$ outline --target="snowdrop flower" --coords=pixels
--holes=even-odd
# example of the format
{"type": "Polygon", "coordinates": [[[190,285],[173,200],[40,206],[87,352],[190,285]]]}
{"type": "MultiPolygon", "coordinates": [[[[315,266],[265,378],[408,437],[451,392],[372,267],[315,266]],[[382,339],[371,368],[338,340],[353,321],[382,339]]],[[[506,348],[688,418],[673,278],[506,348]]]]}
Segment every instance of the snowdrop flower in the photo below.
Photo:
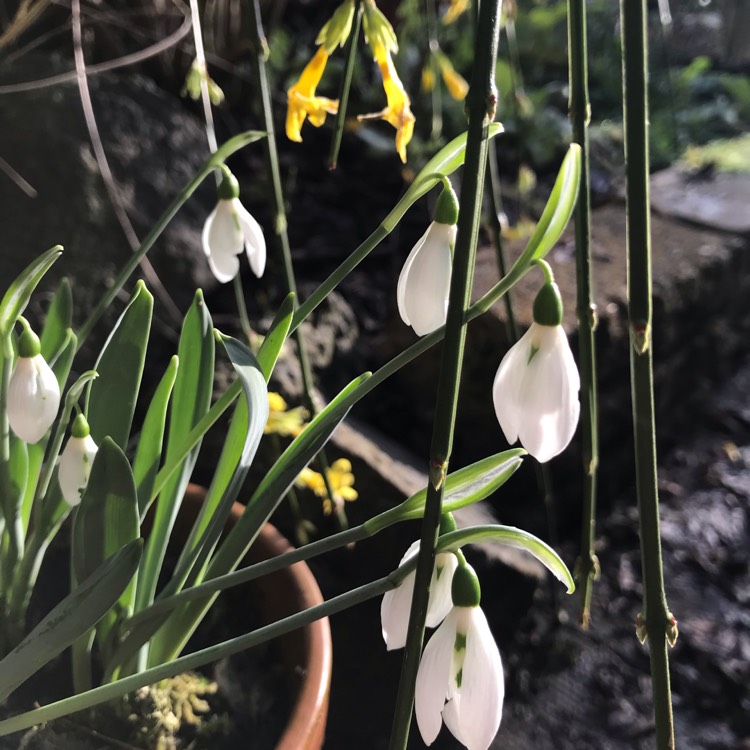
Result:
{"type": "Polygon", "coordinates": [[[479,606],[480,596],[479,584],[473,569],[462,563],[454,573],[452,591],[454,605],[425,648],[418,670],[415,697],[415,709],[418,727],[425,744],[431,745],[437,737],[443,721],[454,736],[470,750],[487,750],[499,727],[504,696],[504,682],[501,658],[484,614],[479,606]]]}
{"type": "Polygon", "coordinates": [[[55,375],[40,353],[41,348],[39,339],[23,319],[24,330],[19,338],[18,347],[19,356],[12,372],[8,388],[7,414],[10,426],[16,435],[27,443],[37,443],[45,435],[52,425],[57,415],[60,402],[60,388],[55,375]]]}
{"type": "Polygon", "coordinates": [[[563,451],[571,440],[577,425],[580,409],[579,397],[580,379],[562,324],[562,303],[557,285],[551,280],[551,272],[547,281],[538,294],[534,304],[534,321],[528,331],[505,355],[496,374],[493,387],[493,399],[497,417],[506,438],[511,445],[518,439],[524,448],[540,462],[546,462],[563,451]]]}
{"type": "Polygon", "coordinates": [[[239,271],[239,257],[244,247],[253,273],[258,277],[262,277],[266,262],[266,244],[260,225],[242,205],[239,200],[239,187],[236,178],[225,168],[223,180],[218,189],[218,202],[216,207],[206,220],[202,235],[203,249],[213,273],[219,282],[224,283],[232,280],[239,271]]]}
{"type": "MultiPolygon", "coordinates": [[[[398,587],[385,593],[381,605],[381,616],[382,634],[388,650],[401,648],[405,646],[415,581],[415,571],[411,571],[398,587]]],[[[451,580],[459,561],[452,552],[437,553],[430,585],[430,591],[426,622],[427,627],[434,628],[441,623],[452,607],[451,590],[451,580]]],[[[408,549],[398,565],[401,565],[418,554],[420,541],[416,541],[408,549]]]]}
{"type": "Polygon", "coordinates": [[[61,455],[58,473],[58,478],[64,499],[71,507],[79,504],[89,478],[94,458],[99,448],[90,435],[90,428],[84,416],[80,413],[74,421],[71,430],[71,435],[61,455]]]}
{"type": "Polygon", "coordinates": [[[458,214],[458,202],[449,182],[445,179],[445,186],[436,204],[435,219],[410,253],[400,274],[397,290],[398,309],[403,322],[411,326],[417,335],[423,336],[432,332],[446,322],[452,267],[452,255],[456,234],[456,225],[458,214]]]}

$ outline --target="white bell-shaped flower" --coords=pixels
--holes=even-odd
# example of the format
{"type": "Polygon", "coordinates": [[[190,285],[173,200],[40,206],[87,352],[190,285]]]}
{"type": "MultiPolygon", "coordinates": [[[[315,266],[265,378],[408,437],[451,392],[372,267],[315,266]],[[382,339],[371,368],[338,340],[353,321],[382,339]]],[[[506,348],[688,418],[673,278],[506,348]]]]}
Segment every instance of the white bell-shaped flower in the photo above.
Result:
{"type": "Polygon", "coordinates": [[[456,223],[458,215],[458,203],[448,180],[436,203],[435,220],[410,252],[400,274],[397,289],[397,298],[399,313],[404,323],[411,326],[417,335],[425,336],[446,323],[452,268],[452,256],[456,235],[456,223]]]}
{"type": "Polygon", "coordinates": [[[57,378],[40,353],[39,340],[24,321],[25,329],[19,338],[19,355],[12,372],[8,388],[7,414],[10,426],[15,434],[27,443],[37,443],[45,435],[52,425],[57,415],[60,403],[60,390],[57,378]]]}
{"type": "Polygon", "coordinates": [[[262,276],[266,263],[266,245],[262,229],[258,223],[239,201],[239,189],[236,179],[227,170],[218,191],[219,199],[216,207],[206,220],[202,235],[202,245],[212,271],[219,282],[224,283],[232,280],[239,271],[239,256],[245,249],[252,272],[258,277],[262,276]]]}
{"type": "Polygon", "coordinates": [[[565,333],[559,322],[561,315],[546,316],[538,303],[544,291],[546,302],[550,296],[549,287],[559,296],[555,284],[545,284],[533,307],[535,320],[529,329],[504,357],[495,376],[493,387],[493,398],[497,419],[510,445],[519,440],[524,448],[540,462],[546,462],[563,451],[569,443],[576,429],[580,411],[579,395],[580,377],[565,333]]]}
{"type": "MultiPolygon", "coordinates": [[[[500,724],[504,697],[504,680],[501,658],[485,616],[478,604],[478,598],[466,606],[455,604],[428,643],[423,653],[417,675],[415,695],[415,711],[418,726],[424,743],[430,746],[437,737],[443,721],[454,736],[470,750],[487,750],[496,734],[500,724]]],[[[473,574],[469,566],[459,566],[456,571],[456,577],[468,569],[473,574]]],[[[454,601],[456,588],[454,579],[454,601]]]]}
{"type": "Polygon", "coordinates": [[[62,492],[63,497],[70,506],[75,506],[80,503],[83,492],[86,488],[95,456],[99,449],[90,434],[89,427],[83,415],[79,415],[74,422],[69,439],[61,455],[58,472],[58,479],[62,492]]]}
{"type": "Polygon", "coordinates": [[[404,323],[411,326],[417,335],[423,336],[428,334],[445,324],[447,312],[452,268],[452,247],[455,241],[456,231],[455,226],[433,222],[411,251],[403,267],[398,281],[397,296],[399,313],[404,323]]]}
{"type": "MultiPolygon", "coordinates": [[[[407,575],[399,586],[385,593],[381,605],[381,616],[382,634],[388,650],[403,648],[405,645],[415,581],[415,572],[413,571],[407,575]]],[[[437,627],[447,614],[452,606],[451,591],[451,581],[458,562],[456,556],[450,552],[437,553],[431,581],[426,625],[431,628],[437,627]]],[[[418,554],[420,542],[416,541],[410,546],[400,562],[400,566],[418,554]]]]}

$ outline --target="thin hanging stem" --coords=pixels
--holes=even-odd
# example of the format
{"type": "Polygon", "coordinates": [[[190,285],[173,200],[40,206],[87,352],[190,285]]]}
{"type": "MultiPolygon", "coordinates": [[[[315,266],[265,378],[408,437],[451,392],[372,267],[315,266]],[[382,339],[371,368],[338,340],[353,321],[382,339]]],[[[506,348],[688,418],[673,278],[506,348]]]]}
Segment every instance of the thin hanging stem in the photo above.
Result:
{"type": "Polygon", "coordinates": [[[428,40],[428,57],[426,62],[433,74],[434,80],[431,92],[431,105],[432,113],[431,138],[438,141],[442,134],[443,121],[442,116],[442,90],[435,69],[435,55],[440,51],[437,35],[437,21],[434,0],[425,0],[425,8],[426,28],[428,40]]]}
{"type": "Polygon", "coordinates": [[[623,67],[623,90],[627,192],[628,298],[631,346],[630,351],[637,489],[644,595],[643,610],[638,619],[637,633],[642,640],[648,638],[652,681],[657,750],[672,750],[675,746],[667,647],[677,636],[676,622],[668,608],[665,594],[661,550],[654,411],[652,355],[652,297],[650,231],[648,132],[646,0],[620,0],[623,67]]]}
{"type": "Polygon", "coordinates": [[[569,108],[574,140],[581,148],[581,177],[578,201],[575,210],[577,293],[577,309],[579,348],[579,363],[582,385],[581,390],[582,454],[584,473],[584,491],[581,536],[581,551],[577,566],[577,577],[582,593],[581,625],[586,629],[589,624],[593,581],[598,577],[599,565],[594,551],[596,488],[598,461],[598,416],[594,333],[597,321],[596,306],[593,299],[593,288],[591,246],[591,218],[589,172],[589,148],[588,127],[590,119],[590,107],[588,89],[586,6],[585,0],[568,0],[568,17],[570,96],[569,108]]]}
{"type": "Polygon", "coordinates": [[[482,204],[482,194],[488,149],[488,126],[494,118],[497,100],[494,76],[497,52],[500,0],[484,0],[481,6],[478,26],[477,51],[470,88],[467,98],[468,128],[465,165],[462,182],[459,217],[444,343],[439,377],[430,457],[429,478],[409,625],[390,741],[390,750],[405,750],[408,741],[416,679],[423,643],[428,600],[443,499],[444,483],[452,448],[466,330],[466,311],[469,306],[482,204]]]}
{"type": "MultiPolygon", "coordinates": [[[[255,66],[261,97],[263,124],[268,137],[264,140],[269,176],[272,186],[272,207],[275,231],[282,253],[284,276],[288,293],[294,293],[296,302],[297,289],[287,229],[287,220],[280,173],[268,76],[266,68],[265,39],[258,0],[252,0],[250,6],[256,41],[255,66]]],[[[302,380],[304,404],[312,418],[318,413],[313,396],[314,383],[309,358],[301,329],[295,329],[293,334],[296,345],[302,380]]],[[[329,464],[325,450],[321,449],[315,461],[320,472],[330,501],[334,504],[334,495],[329,478],[329,464]]],[[[346,518],[337,512],[336,517],[341,527],[345,528],[346,518]]]]}
{"type": "Polygon", "coordinates": [[[362,0],[358,0],[350,34],[346,46],[346,62],[338,97],[339,105],[334,124],[334,132],[329,155],[329,170],[336,170],[339,152],[342,140],[354,66],[364,7],[362,0]]]}

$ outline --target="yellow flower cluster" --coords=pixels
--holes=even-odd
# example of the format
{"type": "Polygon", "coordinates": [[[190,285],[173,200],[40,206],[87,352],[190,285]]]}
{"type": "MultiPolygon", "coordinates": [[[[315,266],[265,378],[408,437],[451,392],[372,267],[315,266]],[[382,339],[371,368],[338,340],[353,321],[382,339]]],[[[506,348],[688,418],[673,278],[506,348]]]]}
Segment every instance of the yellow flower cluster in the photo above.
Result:
{"type": "Polygon", "coordinates": [[[431,60],[425,67],[422,72],[422,88],[426,91],[431,91],[434,87],[436,81],[433,66],[436,64],[440,71],[441,75],[450,95],[458,101],[462,101],[466,96],[468,92],[469,86],[465,79],[457,72],[446,55],[439,51],[433,53],[434,63],[431,60]]]}
{"type": "Polygon", "coordinates": [[[442,18],[442,24],[449,25],[456,21],[458,17],[466,11],[469,5],[469,0],[451,0],[450,6],[442,18]]]}
{"type": "MultiPolygon", "coordinates": [[[[304,69],[298,81],[288,89],[288,106],[286,122],[286,134],[289,139],[298,142],[302,141],[301,128],[307,117],[313,126],[319,127],[324,123],[327,114],[337,114],[339,102],[316,95],[316,89],[321,79],[329,56],[337,46],[343,45],[350,33],[354,11],[353,0],[345,0],[321,30],[316,40],[320,47],[304,69]]],[[[373,0],[365,0],[363,21],[366,38],[381,72],[388,106],[380,112],[359,116],[358,120],[383,119],[396,129],[396,149],[402,161],[406,163],[406,148],[413,135],[415,118],[411,110],[411,102],[393,64],[391,53],[398,50],[395,34],[389,22],[377,8],[373,0]]]]}
{"type": "Polygon", "coordinates": [[[302,406],[288,409],[286,402],[280,394],[273,392],[268,392],[269,414],[264,430],[265,435],[273,433],[285,437],[297,437],[306,426],[307,411],[302,406]]]}
{"type": "Polygon", "coordinates": [[[355,501],[359,495],[353,486],[355,478],[352,472],[351,462],[347,459],[342,458],[333,462],[327,473],[328,480],[333,496],[329,499],[323,475],[309,468],[305,468],[297,478],[295,483],[299,486],[308,488],[317,496],[323,499],[323,510],[326,515],[330,515],[336,507],[347,501],[355,501]]]}

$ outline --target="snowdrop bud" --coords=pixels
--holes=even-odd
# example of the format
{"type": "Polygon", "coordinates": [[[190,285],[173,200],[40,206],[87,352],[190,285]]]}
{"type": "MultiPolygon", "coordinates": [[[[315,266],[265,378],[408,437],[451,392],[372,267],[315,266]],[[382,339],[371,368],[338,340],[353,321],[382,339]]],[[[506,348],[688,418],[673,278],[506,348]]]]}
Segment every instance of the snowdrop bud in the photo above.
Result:
{"type": "Polygon", "coordinates": [[[239,186],[235,177],[227,168],[223,167],[223,179],[218,189],[218,204],[206,221],[202,235],[203,249],[213,273],[219,282],[224,283],[232,280],[239,271],[239,260],[237,256],[241,254],[244,246],[252,272],[259,278],[263,275],[266,262],[266,245],[261,226],[242,205],[239,200],[239,186]]]}
{"type": "Polygon", "coordinates": [[[510,445],[519,440],[525,449],[540,462],[546,462],[563,451],[571,440],[578,422],[580,407],[578,395],[581,381],[562,325],[562,301],[556,284],[550,279],[541,289],[534,302],[534,321],[528,331],[507,353],[500,364],[493,385],[493,399],[497,417],[504,434],[510,445]]]}
{"type": "Polygon", "coordinates": [[[452,269],[452,253],[456,235],[456,223],[458,215],[458,202],[448,180],[436,204],[435,221],[431,223],[426,232],[410,252],[399,277],[397,292],[397,299],[400,316],[404,322],[412,327],[417,335],[422,336],[430,333],[444,324],[446,319],[452,269]]]}
{"type": "Polygon", "coordinates": [[[71,430],[71,435],[60,458],[58,477],[64,500],[71,506],[75,506],[80,503],[82,494],[87,484],[94,458],[98,450],[98,446],[91,437],[89,426],[84,416],[80,413],[74,421],[71,430]]]}
{"type": "Polygon", "coordinates": [[[9,381],[7,412],[10,426],[16,435],[27,443],[37,443],[49,430],[57,415],[60,402],[60,389],[55,375],[40,353],[41,349],[39,339],[23,319],[24,330],[19,338],[18,347],[19,355],[9,381]]]}
{"type": "Polygon", "coordinates": [[[464,562],[458,566],[454,572],[452,581],[451,592],[453,604],[458,607],[475,607],[479,606],[481,599],[481,589],[478,577],[472,566],[464,562]]]}

